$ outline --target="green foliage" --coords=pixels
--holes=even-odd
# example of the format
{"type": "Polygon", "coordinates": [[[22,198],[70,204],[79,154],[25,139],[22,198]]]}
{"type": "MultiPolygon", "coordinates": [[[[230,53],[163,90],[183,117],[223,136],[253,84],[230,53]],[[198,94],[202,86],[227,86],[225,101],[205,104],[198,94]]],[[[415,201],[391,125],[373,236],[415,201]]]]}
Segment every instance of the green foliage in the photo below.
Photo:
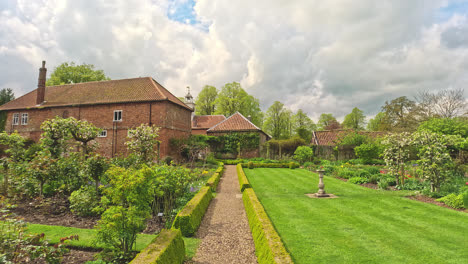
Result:
{"type": "Polygon", "coordinates": [[[389,185],[387,181],[387,179],[383,178],[384,179],[380,179],[377,184],[378,184],[378,188],[382,190],[386,190],[387,189],[389,185]]]}
{"type": "Polygon", "coordinates": [[[409,178],[411,179],[406,179],[403,185],[401,186],[399,186],[401,190],[421,190],[424,188],[424,184],[422,183],[417,179],[409,178]]]}
{"type": "MultiPolygon", "coordinates": [[[[61,257],[68,252],[65,246],[65,241],[78,239],[78,236],[65,237],[61,238],[60,242],[54,245],[50,244],[48,240],[45,240],[44,233],[31,235],[32,234],[26,234],[27,230],[26,224],[24,222],[17,219],[7,212],[9,210],[2,209],[2,216],[0,216],[0,263],[12,264],[15,263],[25,263],[33,261],[39,263],[45,262],[47,263],[56,264],[60,263],[61,257]]],[[[0,208],[4,207],[4,201],[0,201],[2,205],[0,208]]]]}
{"type": "MultiPolygon", "coordinates": [[[[6,103],[15,99],[15,97],[12,89],[10,88],[4,88],[0,90],[0,106],[6,103]]],[[[0,132],[4,131],[6,123],[7,116],[7,112],[5,111],[0,111],[0,132]]]]}
{"type": "Polygon", "coordinates": [[[248,168],[250,169],[254,169],[254,165],[252,161],[249,161],[248,164],[248,168]]]}
{"type": "Polygon", "coordinates": [[[348,182],[355,184],[363,184],[368,182],[368,179],[364,177],[353,177],[349,179],[348,182]]]}
{"type": "Polygon", "coordinates": [[[246,188],[250,188],[250,184],[244,172],[241,164],[237,164],[236,168],[239,182],[241,194],[246,188]]]}
{"type": "Polygon", "coordinates": [[[367,130],[372,131],[385,131],[389,130],[389,124],[387,123],[387,119],[385,113],[386,112],[379,112],[372,120],[371,118],[367,126],[367,130]]]}
{"type": "Polygon", "coordinates": [[[346,115],[344,119],[343,124],[344,128],[359,130],[363,130],[364,128],[365,121],[365,117],[362,110],[361,110],[356,107],[355,107],[350,114],[346,115]]]}
{"type": "Polygon", "coordinates": [[[106,171],[109,167],[109,162],[107,158],[103,157],[98,154],[94,154],[96,155],[89,156],[87,160],[85,162],[84,171],[88,177],[94,181],[95,183],[95,190],[97,194],[98,190],[99,183],[102,177],[106,171]]]}
{"type": "Polygon", "coordinates": [[[312,120],[307,116],[308,115],[301,110],[303,109],[299,109],[296,114],[292,117],[294,130],[295,134],[303,139],[307,142],[311,141],[312,134],[315,129],[316,131],[316,126],[312,120]]]}
{"type": "Polygon", "coordinates": [[[383,105],[382,110],[385,114],[385,123],[388,124],[388,129],[394,132],[413,131],[417,128],[418,124],[417,116],[418,116],[416,103],[405,96],[403,96],[392,100],[390,103],[386,101],[384,107],[383,105]]]}
{"type": "Polygon", "coordinates": [[[90,186],[82,186],[79,190],[72,192],[69,198],[70,204],[70,208],[71,212],[79,216],[94,216],[99,214],[97,210],[93,210],[99,205],[99,197],[97,192],[90,186]]]}
{"type": "Polygon", "coordinates": [[[368,182],[370,183],[377,184],[380,178],[380,175],[378,174],[373,174],[368,177],[368,182]]]}
{"type": "Polygon", "coordinates": [[[206,186],[210,186],[213,192],[217,192],[216,191],[218,185],[224,169],[224,164],[222,163],[217,164],[220,166],[218,168],[211,178],[206,182],[206,186]]]}
{"type": "Polygon", "coordinates": [[[276,100],[268,109],[265,116],[265,120],[264,124],[263,129],[275,139],[280,139],[289,138],[290,134],[289,127],[290,121],[290,117],[289,113],[282,103],[276,100]]]}
{"type": "Polygon", "coordinates": [[[453,167],[453,162],[449,154],[447,147],[451,142],[452,138],[439,134],[423,131],[413,134],[413,143],[419,147],[418,155],[419,159],[418,164],[425,178],[431,182],[431,190],[432,192],[440,190],[440,185],[450,176],[450,172],[453,167]]]}
{"type": "Polygon", "coordinates": [[[397,184],[400,185],[401,179],[405,176],[404,169],[405,161],[409,160],[410,147],[412,143],[412,141],[409,133],[404,132],[399,134],[393,134],[386,136],[382,142],[385,147],[383,152],[383,156],[387,166],[390,170],[390,174],[394,177],[397,184]]]}
{"type": "Polygon", "coordinates": [[[307,146],[298,146],[294,153],[294,159],[300,162],[301,163],[303,163],[307,161],[312,161],[313,156],[314,152],[313,152],[312,148],[311,148],[307,146]]]}
{"type": "Polygon", "coordinates": [[[462,193],[463,197],[463,200],[464,208],[468,209],[468,190],[466,190],[466,191],[462,193]]]}
{"type": "Polygon", "coordinates": [[[438,199],[435,200],[441,202],[442,202],[451,207],[456,209],[460,209],[465,208],[464,205],[463,194],[455,195],[457,194],[452,193],[448,195],[438,199]]]}
{"type": "Polygon", "coordinates": [[[254,240],[257,258],[258,263],[262,264],[265,263],[294,263],[292,259],[274,228],[262,205],[259,201],[253,189],[249,188],[244,191],[242,196],[251,232],[254,240]]]}
{"type": "Polygon", "coordinates": [[[338,123],[335,117],[330,113],[322,113],[317,124],[318,131],[319,130],[328,130],[334,123],[338,123]]]}
{"type": "Polygon", "coordinates": [[[302,146],[306,145],[306,142],[301,138],[296,136],[289,139],[279,140],[272,139],[272,140],[266,142],[265,145],[269,147],[270,152],[270,156],[275,157],[279,159],[286,157],[292,156],[297,148],[300,146],[302,146]]]}
{"type": "Polygon", "coordinates": [[[216,108],[216,104],[215,104],[218,94],[218,90],[213,86],[205,85],[199,94],[195,102],[196,106],[195,110],[197,115],[213,115],[215,112],[216,108]]]}
{"type": "Polygon", "coordinates": [[[352,131],[354,132],[342,134],[344,135],[336,140],[338,141],[336,142],[337,146],[359,146],[370,141],[370,138],[367,136],[354,131],[352,131]]]}
{"type": "Polygon", "coordinates": [[[372,162],[372,160],[377,159],[381,153],[381,149],[379,145],[375,143],[364,143],[354,148],[355,153],[357,157],[362,159],[365,164],[368,164],[372,162]]]}
{"type": "Polygon", "coordinates": [[[222,114],[226,116],[230,116],[238,112],[239,112],[246,117],[251,116],[252,122],[258,126],[262,126],[263,116],[259,104],[259,100],[250,95],[243,89],[239,83],[233,82],[224,85],[221,89],[215,102],[216,106],[215,114],[222,114]]]}
{"type": "Polygon", "coordinates": [[[378,174],[380,173],[380,169],[376,167],[370,166],[369,167],[365,167],[366,170],[371,174],[378,174]]]}
{"type": "Polygon", "coordinates": [[[182,264],[185,259],[185,245],[180,230],[174,229],[166,230],[168,229],[163,229],[154,240],[131,261],[130,264],[167,264],[165,263],[182,264]]]}
{"type": "Polygon", "coordinates": [[[134,129],[128,129],[128,139],[125,143],[126,147],[137,157],[137,162],[141,164],[145,163],[149,163],[153,161],[157,154],[157,152],[155,149],[156,145],[161,141],[157,141],[159,128],[154,125],[150,126],[146,124],[142,124],[134,129]]]}
{"type": "Polygon", "coordinates": [[[433,118],[429,120],[424,122],[419,126],[418,131],[428,131],[441,134],[448,135],[459,135],[464,138],[468,137],[468,122],[460,118],[433,118]]]}
{"type": "Polygon", "coordinates": [[[187,204],[177,215],[175,219],[173,224],[173,228],[177,228],[181,230],[183,236],[193,236],[197,230],[202,220],[206,210],[213,196],[210,187],[202,187],[200,190],[187,204]]]}
{"type": "Polygon", "coordinates": [[[90,64],[75,65],[74,61],[69,63],[65,62],[55,68],[50,77],[47,81],[45,85],[50,86],[68,84],[87,82],[95,81],[110,80],[104,73],[102,70],[94,70],[94,65],[90,64]]]}
{"type": "Polygon", "coordinates": [[[97,235],[98,241],[102,242],[117,251],[121,251],[125,254],[129,253],[134,247],[137,234],[144,229],[146,219],[149,218],[151,210],[150,203],[152,199],[151,190],[150,168],[144,168],[140,170],[117,168],[119,167],[112,167],[106,173],[109,180],[109,187],[103,190],[106,196],[106,209],[96,227],[98,231],[97,235]]]}

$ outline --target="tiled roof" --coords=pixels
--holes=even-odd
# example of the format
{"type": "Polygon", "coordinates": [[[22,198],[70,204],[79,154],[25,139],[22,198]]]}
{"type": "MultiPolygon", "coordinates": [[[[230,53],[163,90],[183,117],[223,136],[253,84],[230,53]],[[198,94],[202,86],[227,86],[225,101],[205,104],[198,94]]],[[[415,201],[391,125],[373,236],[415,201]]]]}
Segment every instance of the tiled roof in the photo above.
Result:
{"type": "MultiPolygon", "coordinates": [[[[351,129],[352,130],[336,130],[318,131],[314,131],[311,144],[315,145],[328,146],[334,146],[336,145],[338,140],[343,137],[350,133],[355,132],[355,131],[351,129]]],[[[374,138],[385,135],[387,133],[383,132],[358,131],[358,133],[362,135],[366,135],[371,137],[374,138]]]]}
{"type": "Polygon", "coordinates": [[[7,110],[43,107],[50,107],[76,105],[103,104],[112,103],[155,101],[162,101],[167,100],[188,109],[192,109],[172,94],[165,88],[150,77],[141,77],[139,78],[81,83],[53,86],[49,86],[45,88],[45,102],[40,105],[36,105],[36,97],[37,89],[1,106],[0,110],[7,110]]]}
{"type": "Polygon", "coordinates": [[[207,129],[212,127],[226,119],[227,118],[223,115],[203,115],[199,116],[194,116],[193,120],[192,121],[192,129],[207,129]]]}
{"type": "Polygon", "coordinates": [[[223,121],[214,126],[207,130],[207,132],[219,132],[240,131],[261,131],[261,129],[259,128],[241,114],[238,112],[235,113],[223,121]]]}

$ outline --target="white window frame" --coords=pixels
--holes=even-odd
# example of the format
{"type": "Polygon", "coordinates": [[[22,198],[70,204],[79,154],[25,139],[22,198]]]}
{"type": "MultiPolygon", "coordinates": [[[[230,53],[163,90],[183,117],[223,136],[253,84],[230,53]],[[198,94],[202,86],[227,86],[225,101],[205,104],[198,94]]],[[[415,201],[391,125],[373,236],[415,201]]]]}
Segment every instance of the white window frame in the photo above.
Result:
{"type": "Polygon", "coordinates": [[[122,122],[123,116],[123,111],[121,110],[114,110],[113,121],[114,122],[122,122]],[[120,118],[121,119],[116,119],[116,117],[118,118],[118,116],[115,115],[119,113],[120,111],[120,118]]]}
{"type": "Polygon", "coordinates": [[[27,125],[28,123],[28,117],[29,119],[28,113],[22,113],[21,116],[21,125],[27,125]]]}
{"type": "Polygon", "coordinates": [[[103,130],[99,133],[98,137],[103,137],[101,138],[107,137],[107,130],[103,130]]]}
{"type": "Polygon", "coordinates": [[[12,125],[19,125],[19,113],[14,113],[13,116],[12,125]]]}

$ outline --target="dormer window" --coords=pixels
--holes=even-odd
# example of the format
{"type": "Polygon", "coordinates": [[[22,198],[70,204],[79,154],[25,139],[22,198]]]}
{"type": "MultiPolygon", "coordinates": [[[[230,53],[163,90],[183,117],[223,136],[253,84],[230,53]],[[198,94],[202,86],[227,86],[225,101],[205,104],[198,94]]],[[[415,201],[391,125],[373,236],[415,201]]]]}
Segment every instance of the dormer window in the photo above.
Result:
{"type": "Polygon", "coordinates": [[[116,122],[121,122],[122,120],[122,110],[115,110],[114,112],[114,116],[113,121],[116,122]]]}
{"type": "Polygon", "coordinates": [[[22,113],[21,120],[21,125],[27,125],[28,123],[28,113],[22,113]]]}
{"type": "Polygon", "coordinates": [[[12,124],[14,125],[18,125],[19,123],[19,113],[14,113],[13,115],[13,119],[12,124]]]}

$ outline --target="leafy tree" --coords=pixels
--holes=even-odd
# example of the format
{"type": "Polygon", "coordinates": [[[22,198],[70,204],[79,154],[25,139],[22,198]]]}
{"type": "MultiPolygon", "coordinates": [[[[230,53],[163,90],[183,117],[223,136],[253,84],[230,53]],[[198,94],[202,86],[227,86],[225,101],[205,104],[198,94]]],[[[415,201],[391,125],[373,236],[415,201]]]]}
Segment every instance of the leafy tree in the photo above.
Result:
{"type": "Polygon", "coordinates": [[[253,123],[257,125],[257,126],[261,126],[263,119],[263,115],[261,112],[259,104],[259,100],[250,95],[243,89],[239,83],[233,82],[224,85],[218,95],[218,98],[215,100],[216,108],[215,114],[222,114],[226,116],[229,116],[237,112],[239,112],[246,117],[250,116],[253,123]]]}
{"type": "Polygon", "coordinates": [[[109,167],[109,164],[106,158],[99,155],[100,154],[96,154],[91,156],[90,156],[86,159],[85,164],[85,172],[95,183],[95,187],[96,195],[98,192],[98,188],[100,180],[106,171],[109,167]]]}
{"type": "Polygon", "coordinates": [[[385,146],[383,153],[383,156],[387,166],[389,168],[391,175],[393,175],[398,185],[402,185],[405,173],[405,162],[409,159],[410,149],[412,142],[410,134],[406,132],[386,136],[382,142],[385,146]]]}
{"type": "Polygon", "coordinates": [[[381,152],[381,149],[378,144],[377,144],[373,142],[369,142],[371,143],[364,143],[354,148],[355,153],[358,158],[362,159],[364,164],[368,164],[372,162],[373,159],[378,159],[381,152]]]}
{"type": "Polygon", "coordinates": [[[150,126],[146,124],[143,124],[138,127],[128,130],[128,141],[124,143],[126,144],[128,149],[135,154],[139,163],[148,163],[154,160],[157,153],[155,149],[156,145],[161,141],[157,141],[159,128],[155,126],[150,126]]]}
{"type": "Polygon", "coordinates": [[[104,74],[103,70],[94,70],[94,65],[88,64],[77,65],[73,62],[65,62],[55,68],[50,77],[45,84],[48,86],[68,84],[96,81],[111,80],[104,74]]]}
{"type": "Polygon", "coordinates": [[[468,137],[468,122],[459,118],[449,119],[451,118],[433,118],[424,122],[419,126],[418,131],[428,131],[440,134],[449,135],[459,135],[464,138],[468,137]]]}
{"type": "Polygon", "coordinates": [[[218,96],[218,91],[215,86],[210,86],[206,85],[199,94],[197,98],[195,103],[196,105],[196,114],[199,115],[210,115],[214,114],[216,109],[216,105],[215,103],[218,96]]]}
{"type": "Polygon", "coordinates": [[[42,147],[48,149],[51,154],[53,158],[59,158],[66,149],[66,141],[71,138],[69,131],[70,126],[66,118],[57,117],[56,118],[47,120],[42,123],[40,128],[43,132],[41,136],[40,142],[42,147]]]}
{"type": "Polygon", "coordinates": [[[96,138],[100,134],[101,129],[88,122],[84,120],[78,120],[72,117],[66,119],[67,124],[69,131],[74,139],[79,142],[83,149],[83,153],[84,157],[87,157],[90,151],[95,146],[90,146],[88,143],[96,138]]]}
{"type": "Polygon", "coordinates": [[[102,242],[110,247],[116,252],[120,251],[125,255],[129,254],[134,248],[137,234],[145,228],[145,222],[150,216],[151,209],[150,204],[152,200],[151,185],[152,181],[151,176],[151,170],[145,166],[142,170],[127,169],[116,167],[111,167],[106,174],[109,180],[109,186],[103,190],[105,196],[102,200],[103,205],[106,209],[96,227],[98,231],[97,234],[98,241],[102,242]]]}
{"type": "Polygon", "coordinates": [[[430,181],[431,187],[431,192],[439,192],[441,183],[442,183],[450,176],[453,163],[448,150],[447,145],[453,145],[454,143],[453,138],[440,134],[424,131],[414,133],[413,138],[413,144],[419,146],[418,161],[421,170],[422,170],[424,177],[430,181]]]}
{"type": "Polygon", "coordinates": [[[264,128],[267,133],[271,134],[274,139],[278,139],[283,138],[287,135],[288,123],[288,114],[282,103],[276,100],[268,109],[266,113],[265,123],[264,124],[264,128]]]}
{"type": "Polygon", "coordinates": [[[372,131],[388,131],[389,129],[385,112],[379,112],[372,120],[371,118],[367,126],[367,130],[372,131]]]}
{"type": "Polygon", "coordinates": [[[361,110],[356,107],[355,107],[350,114],[346,115],[344,120],[343,123],[344,128],[347,128],[359,130],[363,130],[364,128],[365,121],[365,117],[362,110],[361,110]]]}
{"type": "Polygon", "coordinates": [[[46,148],[45,150],[39,151],[34,157],[29,164],[29,167],[27,171],[28,176],[36,179],[39,183],[39,191],[40,189],[39,195],[43,197],[44,184],[55,175],[51,172],[52,164],[56,162],[56,159],[53,159],[50,152],[46,148]]]}
{"type": "Polygon", "coordinates": [[[303,109],[299,109],[292,119],[294,123],[294,129],[295,134],[302,138],[307,142],[311,141],[312,134],[315,129],[316,131],[316,126],[312,120],[307,116],[308,115],[301,110],[303,109]]]}
{"type": "MultiPolygon", "coordinates": [[[[0,91],[0,105],[2,105],[6,103],[15,99],[14,93],[13,92],[11,88],[5,88],[1,90],[0,91]]],[[[0,132],[3,131],[4,131],[5,125],[6,124],[7,112],[5,111],[0,111],[0,132]]]]}
{"type": "Polygon", "coordinates": [[[337,123],[339,127],[339,124],[335,117],[330,113],[322,113],[317,124],[318,130],[329,130],[329,128],[335,128],[337,123]]]}
{"type": "Polygon", "coordinates": [[[3,193],[6,195],[8,191],[9,179],[9,167],[17,163],[23,156],[25,152],[24,145],[25,147],[25,139],[21,136],[16,132],[9,134],[5,132],[0,132],[0,145],[4,145],[8,147],[4,152],[9,156],[2,158],[3,168],[5,169],[5,173],[3,179],[4,180],[3,187],[3,193]]]}
{"type": "Polygon", "coordinates": [[[313,152],[312,148],[311,148],[307,146],[299,146],[294,153],[294,159],[300,162],[301,163],[303,163],[307,161],[311,161],[314,153],[313,152]]]}
{"type": "Polygon", "coordinates": [[[382,109],[385,113],[386,122],[390,125],[392,131],[413,131],[417,129],[418,123],[418,110],[414,101],[410,100],[404,96],[392,100],[391,102],[386,102],[382,109]]]}

